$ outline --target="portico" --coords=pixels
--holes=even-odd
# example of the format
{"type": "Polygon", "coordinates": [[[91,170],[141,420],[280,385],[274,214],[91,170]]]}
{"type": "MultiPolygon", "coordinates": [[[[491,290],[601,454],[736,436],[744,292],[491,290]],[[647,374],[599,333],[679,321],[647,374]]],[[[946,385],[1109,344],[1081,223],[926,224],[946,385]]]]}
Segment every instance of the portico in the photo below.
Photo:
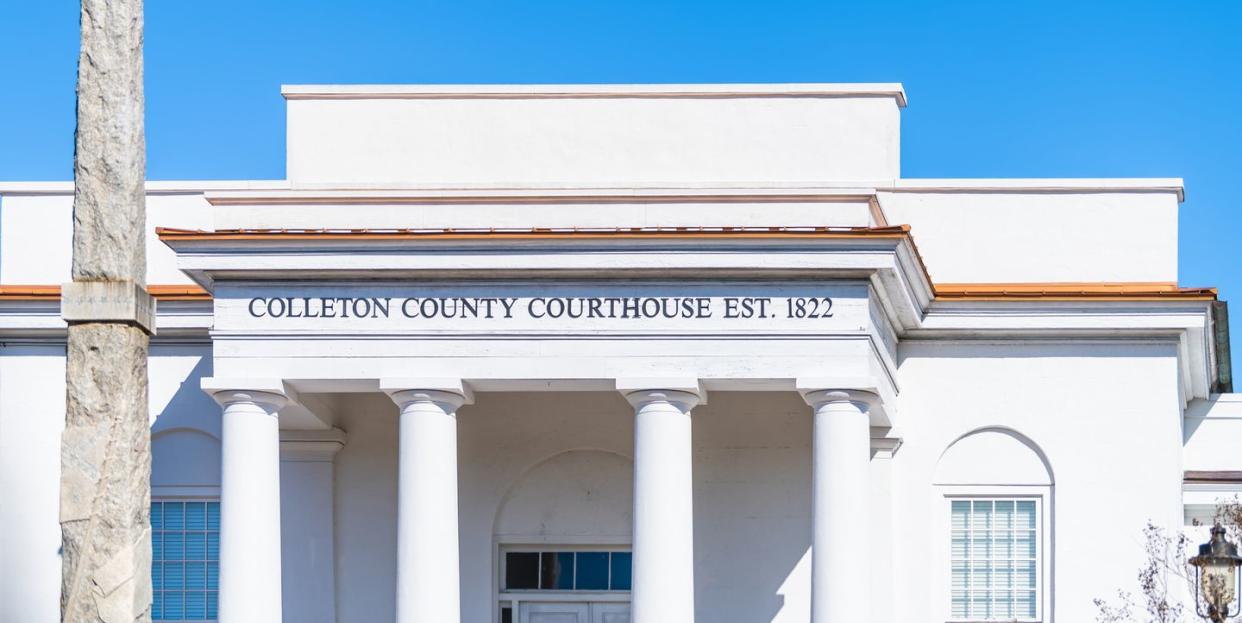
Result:
{"type": "MultiPolygon", "coordinates": [[[[388,379],[378,382],[399,410],[396,591],[397,621],[460,620],[460,598],[457,409],[474,397],[468,383],[444,379],[388,379]]],[[[699,384],[682,379],[617,379],[618,392],[633,406],[633,534],[628,543],[634,555],[632,589],[621,597],[631,603],[632,621],[662,621],[673,615],[694,618],[694,543],[691,410],[708,396],[699,384]]],[[[290,400],[269,382],[216,378],[205,380],[204,387],[224,405],[221,553],[220,621],[280,621],[280,517],[272,502],[281,496],[276,466],[280,443],[273,410],[290,400]]],[[[815,509],[811,519],[813,621],[832,621],[868,611],[866,555],[846,566],[834,562],[857,553],[858,546],[874,547],[859,530],[866,520],[854,502],[867,497],[871,431],[866,409],[874,394],[842,388],[803,391],[810,406],[805,417],[813,420],[812,489],[805,492],[815,509]]],[[[529,594],[529,603],[545,603],[551,597],[529,594]]],[[[728,391],[713,396],[728,401],[728,391]]]]}
{"type": "MultiPolygon", "coordinates": [[[[629,534],[577,535],[578,543],[547,541],[547,545],[624,547],[633,553],[631,588],[600,597],[628,600],[633,622],[695,619],[694,410],[707,402],[727,403],[740,394],[799,397],[812,442],[806,466],[809,484],[801,493],[810,513],[811,619],[817,623],[858,620],[869,613],[868,549],[877,547],[865,534],[872,442],[896,446],[895,327],[916,321],[931,289],[906,230],[881,226],[840,228],[519,232],[399,231],[334,232],[162,231],[161,238],[177,251],[182,269],[213,290],[216,310],[214,375],[203,386],[225,405],[226,414],[266,410],[231,406],[228,396],[263,396],[266,405],[288,402],[280,417],[285,428],[331,428],[333,415],[299,397],[383,392],[397,414],[396,611],[398,622],[461,620],[463,570],[458,476],[460,462],[478,459],[458,455],[459,410],[488,393],[516,392],[549,394],[614,392],[630,404],[632,433],[623,447],[633,462],[629,534]],[[604,264],[611,278],[598,278],[604,264]]],[[[226,477],[221,496],[226,520],[235,495],[279,497],[276,480],[232,485],[226,477]]],[[[279,443],[275,431],[257,426],[225,428],[224,447],[279,443]]],[[[279,568],[279,549],[275,566],[221,564],[222,585],[255,585],[254,573],[279,568]]],[[[547,605],[548,595],[524,595],[496,587],[511,600],[509,616],[540,621],[520,600],[547,605]]],[[[224,459],[247,463],[268,455],[224,451],[224,459]]],[[[498,538],[493,557],[503,567],[508,544],[498,538]]],[[[267,592],[265,612],[280,605],[279,592],[267,592]]],[[[222,599],[221,621],[248,621],[247,615],[232,617],[222,599]]],[[[256,195],[258,204],[280,198],[256,195]]]]}

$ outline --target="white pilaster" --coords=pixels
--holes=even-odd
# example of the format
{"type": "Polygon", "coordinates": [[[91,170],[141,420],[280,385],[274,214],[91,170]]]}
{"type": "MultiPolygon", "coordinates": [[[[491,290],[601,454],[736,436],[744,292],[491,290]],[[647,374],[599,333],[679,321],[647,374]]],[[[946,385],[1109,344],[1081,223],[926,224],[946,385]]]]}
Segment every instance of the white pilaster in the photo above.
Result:
{"type": "Polygon", "coordinates": [[[399,407],[399,443],[397,563],[397,623],[459,623],[460,617],[457,433],[456,410],[470,401],[470,393],[458,382],[441,382],[385,380],[380,386],[399,407]]]}
{"type": "Polygon", "coordinates": [[[635,408],[635,432],[632,615],[632,623],[694,623],[694,561],[692,447],[691,409],[703,399],[696,382],[685,383],[652,381],[647,384],[652,389],[637,389],[633,383],[618,382],[618,388],[635,408]]]}
{"type": "Polygon", "coordinates": [[[823,389],[802,392],[805,400],[813,408],[813,462],[812,623],[856,623],[870,620],[869,586],[870,582],[868,525],[870,500],[868,493],[868,478],[870,454],[870,425],[868,412],[877,395],[867,392],[851,390],[823,389]]]}
{"type": "Polygon", "coordinates": [[[338,429],[321,430],[285,430],[281,432],[282,546],[283,561],[292,571],[283,584],[283,610],[290,620],[300,623],[332,623],[336,622],[335,585],[334,513],[334,457],[346,442],[345,433],[338,429]]]}
{"type": "Polygon", "coordinates": [[[222,407],[220,563],[218,620],[222,623],[279,623],[282,619],[281,535],[280,509],[280,447],[278,410],[288,402],[280,381],[250,382],[230,382],[220,379],[203,379],[203,387],[222,407]]]}

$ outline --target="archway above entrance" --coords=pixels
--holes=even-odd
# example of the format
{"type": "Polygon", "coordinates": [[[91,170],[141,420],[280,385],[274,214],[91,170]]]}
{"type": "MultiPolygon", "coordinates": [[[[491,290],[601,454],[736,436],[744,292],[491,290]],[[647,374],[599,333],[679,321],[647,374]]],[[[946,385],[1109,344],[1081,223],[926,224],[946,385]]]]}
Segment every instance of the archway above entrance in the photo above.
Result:
{"type": "Polygon", "coordinates": [[[632,535],[633,465],[629,458],[611,452],[596,450],[574,450],[552,456],[531,468],[517,481],[503,501],[497,515],[495,534],[499,543],[547,543],[613,543],[628,542],[632,535]]]}

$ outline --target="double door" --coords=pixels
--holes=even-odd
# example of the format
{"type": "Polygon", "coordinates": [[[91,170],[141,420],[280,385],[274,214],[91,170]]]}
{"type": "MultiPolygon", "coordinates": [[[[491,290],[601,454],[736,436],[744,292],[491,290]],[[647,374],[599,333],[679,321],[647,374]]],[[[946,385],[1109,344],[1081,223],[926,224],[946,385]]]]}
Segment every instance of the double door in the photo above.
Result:
{"type": "Polygon", "coordinates": [[[630,623],[630,603],[586,602],[531,602],[519,604],[519,623],[630,623]]]}

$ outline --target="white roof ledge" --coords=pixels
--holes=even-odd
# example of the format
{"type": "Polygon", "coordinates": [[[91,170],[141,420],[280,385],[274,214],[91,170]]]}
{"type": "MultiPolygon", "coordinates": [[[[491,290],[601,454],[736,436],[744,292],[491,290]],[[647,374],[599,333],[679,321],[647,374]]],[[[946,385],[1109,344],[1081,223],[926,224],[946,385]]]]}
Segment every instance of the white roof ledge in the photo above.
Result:
{"type": "MultiPolygon", "coordinates": [[[[290,185],[286,180],[148,180],[145,186],[148,194],[195,194],[218,191],[266,191],[288,189],[290,185]]],[[[0,196],[39,195],[72,195],[74,191],[74,181],[0,181],[0,196]]]]}
{"type": "Polygon", "coordinates": [[[908,103],[901,83],[786,83],[752,84],[569,84],[481,85],[282,85],[280,94],[287,99],[468,99],[477,98],[500,99],[579,98],[661,98],[790,97],[893,97],[902,108],[908,103]]]}
{"type": "Polygon", "coordinates": [[[895,179],[891,188],[883,189],[898,192],[1073,192],[1087,193],[1122,192],[1176,192],[1179,201],[1184,201],[1184,180],[1180,178],[959,178],[936,178],[912,179],[895,179]]]}

